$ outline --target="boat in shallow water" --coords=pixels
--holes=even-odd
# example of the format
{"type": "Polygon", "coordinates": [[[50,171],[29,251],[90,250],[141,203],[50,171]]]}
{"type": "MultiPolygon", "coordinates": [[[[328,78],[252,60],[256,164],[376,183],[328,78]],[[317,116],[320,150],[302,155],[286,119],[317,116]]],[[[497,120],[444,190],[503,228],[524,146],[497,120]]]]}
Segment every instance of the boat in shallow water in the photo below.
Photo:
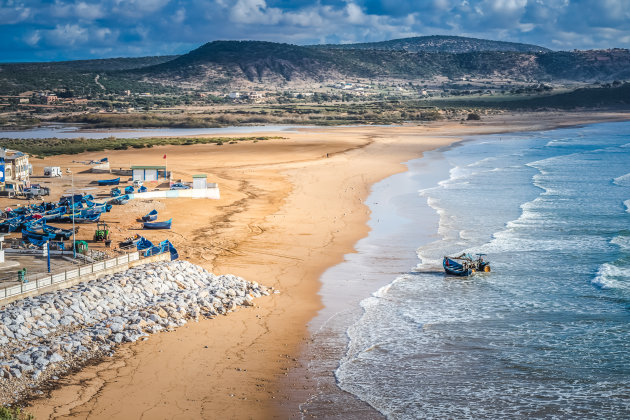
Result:
{"type": "Polygon", "coordinates": [[[451,257],[445,256],[443,260],[443,267],[446,273],[450,275],[461,276],[468,276],[476,272],[490,272],[490,263],[483,259],[484,254],[477,254],[477,258],[473,259],[471,255],[464,253],[456,257],[451,257]]]}

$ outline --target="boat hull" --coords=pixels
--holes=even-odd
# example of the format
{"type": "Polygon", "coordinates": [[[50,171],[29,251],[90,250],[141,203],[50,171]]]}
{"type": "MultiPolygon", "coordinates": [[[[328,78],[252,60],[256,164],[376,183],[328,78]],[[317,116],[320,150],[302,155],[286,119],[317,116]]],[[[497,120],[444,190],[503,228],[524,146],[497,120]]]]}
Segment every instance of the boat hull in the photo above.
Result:
{"type": "Polygon", "coordinates": [[[143,228],[146,229],[170,229],[171,227],[172,219],[167,220],[169,221],[161,222],[155,222],[151,223],[147,222],[143,223],[143,228]]]}
{"type": "Polygon", "coordinates": [[[115,178],[117,179],[105,180],[98,180],[97,182],[99,186],[118,185],[119,185],[120,181],[120,178],[115,178]]]}

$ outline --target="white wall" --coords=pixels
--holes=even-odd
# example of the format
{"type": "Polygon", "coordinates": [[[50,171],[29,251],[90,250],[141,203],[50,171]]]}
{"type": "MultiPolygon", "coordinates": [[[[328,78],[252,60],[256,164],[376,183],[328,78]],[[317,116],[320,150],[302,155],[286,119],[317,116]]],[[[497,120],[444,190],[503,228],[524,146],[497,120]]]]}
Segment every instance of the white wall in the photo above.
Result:
{"type": "Polygon", "coordinates": [[[130,194],[130,199],[169,198],[197,198],[216,199],[220,199],[220,192],[218,187],[215,188],[199,189],[167,190],[157,191],[151,191],[140,193],[130,194]]]}

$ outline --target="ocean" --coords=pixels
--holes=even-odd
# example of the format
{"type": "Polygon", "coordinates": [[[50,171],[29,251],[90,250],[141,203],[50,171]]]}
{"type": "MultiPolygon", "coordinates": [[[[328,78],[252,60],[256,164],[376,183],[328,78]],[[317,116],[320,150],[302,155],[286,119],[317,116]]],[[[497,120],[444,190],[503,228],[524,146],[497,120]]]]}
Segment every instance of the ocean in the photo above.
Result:
{"type": "MultiPolygon", "coordinates": [[[[370,236],[357,244],[358,252],[324,274],[322,294],[325,305],[329,296],[347,285],[361,285],[361,291],[375,286],[368,298],[356,299],[357,309],[330,309],[311,324],[317,344],[310,350],[315,360],[325,358],[324,350],[341,358],[328,366],[346,397],[355,396],[389,419],[438,418],[630,418],[630,122],[620,122],[546,131],[472,137],[408,163],[410,170],[377,184],[368,202],[373,211],[370,236]],[[443,255],[486,253],[493,271],[461,279],[444,275],[441,265],[443,255]]],[[[317,414],[322,401],[335,401],[328,390],[302,406],[303,410],[317,414]]]]}

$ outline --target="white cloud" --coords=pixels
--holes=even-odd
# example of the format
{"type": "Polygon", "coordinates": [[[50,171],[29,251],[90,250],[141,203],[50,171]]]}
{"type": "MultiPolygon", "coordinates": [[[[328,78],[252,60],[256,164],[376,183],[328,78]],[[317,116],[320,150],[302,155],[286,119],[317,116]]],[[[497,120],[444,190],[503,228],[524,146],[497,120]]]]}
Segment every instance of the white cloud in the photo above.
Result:
{"type": "Polygon", "coordinates": [[[630,47],[630,0],[334,0],[297,1],[277,0],[0,0],[0,30],[4,29],[5,43],[16,43],[10,47],[25,54],[46,47],[52,57],[78,57],[91,51],[105,51],[109,47],[115,52],[128,55],[185,52],[197,45],[217,39],[253,39],[301,44],[339,42],[366,42],[420,35],[447,34],[532,43],[560,49],[587,48],[630,47]]]}
{"type": "Polygon", "coordinates": [[[348,22],[354,24],[365,24],[367,16],[363,12],[360,7],[353,3],[348,3],[346,6],[346,11],[348,18],[348,22]]]}
{"type": "Polygon", "coordinates": [[[134,16],[141,19],[143,16],[137,16],[138,13],[154,13],[164,8],[171,0],[113,0],[116,6],[115,11],[122,14],[134,16]]]}
{"type": "Polygon", "coordinates": [[[178,9],[172,19],[174,23],[179,24],[183,23],[185,21],[186,17],[186,10],[182,8],[183,9],[178,9]]]}
{"type": "Polygon", "coordinates": [[[279,23],[283,13],[281,9],[268,7],[265,0],[238,0],[236,4],[232,8],[230,14],[231,20],[236,23],[238,23],[272,25],[279,23]]]}
{"type": "Polygon", "coordinates": [[[96,4],[88,4],[84,2],[80,2],[75,5],[74,12],[76,16],[82,19],[89,20],[93,20],[101,18],[105,16],[105,12],[102,9],[100,5],[96,4]]]}
{"type": "Polygon", "coordinates": [[[48,42],[54,45],[61,46],[73,46],[79,44],[83,44],[88,41],[88,31],[84,28],[76,24],[66,24],[64,25],[57,25],[54,30],[46,31],[45,37],[48,42]]]}
{"type": "Polygon", "coordinates": [[[5,4],[0,6],[0,24],[5,25],[10,24],[14,25],[22,22],[30,18],[32,14],[31,12],[31,8],[27,7],[22,3],[16,4],[10,1],[5,4]]]}
{"type": "Polygon", "coordinates": [[[37,30],[32,32],[24,37],[24,41],[29,45],[33,47],[37,45],[41,39],[41,35],[40,31],[37,30]]]}

